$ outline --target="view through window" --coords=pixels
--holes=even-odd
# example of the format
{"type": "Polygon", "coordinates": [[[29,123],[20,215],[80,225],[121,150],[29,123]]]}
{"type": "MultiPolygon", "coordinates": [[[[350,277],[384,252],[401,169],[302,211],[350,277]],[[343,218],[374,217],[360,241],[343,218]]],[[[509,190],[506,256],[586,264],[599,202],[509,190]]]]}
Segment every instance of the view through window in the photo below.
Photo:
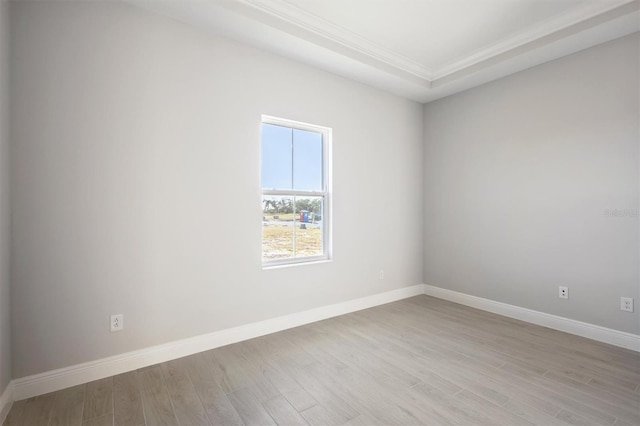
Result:
{"type": "Polygon", "coordinates": [[[276,118],[263,116],[261,140],[262,220],[262,257],[264,265],[275,265],[329,259],[329,221],[330,223],[328,156],[331,132],[328,128],[276,118]]]}

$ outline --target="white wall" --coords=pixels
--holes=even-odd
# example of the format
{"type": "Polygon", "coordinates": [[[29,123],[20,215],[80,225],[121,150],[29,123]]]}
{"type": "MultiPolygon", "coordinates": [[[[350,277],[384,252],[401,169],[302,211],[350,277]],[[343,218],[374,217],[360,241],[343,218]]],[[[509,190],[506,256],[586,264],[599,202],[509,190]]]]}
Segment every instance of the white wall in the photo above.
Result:
{"type": "Polygon", "coordinates": [[[428,284],[636,334],[640,333],[639,306],[639,142],[639,40],[638,33],[531,69],[425,106],[425,153],[424,281],[428,284]],[[620,296],[635,297],[635,313],[620,312],[620,296]],[[569,286],[570,300],[560,300],[557,296],[559,285],[569,286]],[[604,210],[617,210],[627,216],[607,217],[604,210]]]}
{"type": "Polygon", "coordinates": [[[24,376],[153,345],[411,285],[422,283],[422,106],[376,90],[212,35],[133,7],[113,2],[19,2],[12,9],[14,59],[12,63],[12,159],[14,377],[24,376]],[[261,270],[261,202],[259,188],[259,127],[261,113],[333,127],[334,235],[334,262],[265,271],[261,270]],[[108,315],[124,312],[125,331],[111,334],[108,330],[108,315]],[[380,269],[385,268],[385,281],[377,278],[380,269]]]}
{"type": "Polygon", "coordinates": [[[11,326],[10,283],[9,260],[10,256],[9,245],[10,240],[9,178],[9,131],[8,126],[9,104],[8,99],[9,41],[9,2],[0,0],[0,396],[12,378],[11,369],[11,326]]]}

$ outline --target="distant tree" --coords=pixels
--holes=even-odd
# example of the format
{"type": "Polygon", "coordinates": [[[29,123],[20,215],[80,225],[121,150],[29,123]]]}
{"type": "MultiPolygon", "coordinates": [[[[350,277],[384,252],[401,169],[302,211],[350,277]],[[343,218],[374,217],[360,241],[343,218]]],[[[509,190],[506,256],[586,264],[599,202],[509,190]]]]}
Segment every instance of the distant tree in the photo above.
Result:
{"type": "Polygon", "coordinates": [[[296,210],[298,211],[305,210],[309,211],[310,209],[310,200],[305,198],[301,199],[297,199],[295,204],[296,206],[296,210]]]}
{"type": "Polygon", "coordinates": [[[310,203],[309,210],[315,213],[321,213],[322,205],[322,200],[319,198],[314,198],[310,203]]]}
{"type": "Polygon", "coordinates": [[[276,200],[270,199],[265,199],[263,200],[264,204],[264,210],[265,212],[278,213],[278,204],[276,200]]]}
{"type": "Polygon", "coordinates": [[[293,204],[291,199],[285,198],[278,202],[279,209],[279,213],[287,214],[289,213],[293,213],[293,204]]]}
{"type": "Polygon", "coordinates": [[[295,206],[298,211],[302,210],[306,210],[310,212],[317,213],[321,213],[322,201],[320,198],[304,198],[296,200],[295,206]]]}

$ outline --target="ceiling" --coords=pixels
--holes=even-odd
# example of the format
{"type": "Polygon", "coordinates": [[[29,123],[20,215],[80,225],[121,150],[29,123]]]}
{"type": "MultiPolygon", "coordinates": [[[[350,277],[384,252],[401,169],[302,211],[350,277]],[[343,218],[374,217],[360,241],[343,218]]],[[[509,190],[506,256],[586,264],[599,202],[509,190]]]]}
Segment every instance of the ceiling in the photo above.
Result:
{"type": "Polygon", "coordinates": [[[125,0],[134,4],[267,50],[420,102],[428,102],[640,30],[640,0],[125,0]]]}

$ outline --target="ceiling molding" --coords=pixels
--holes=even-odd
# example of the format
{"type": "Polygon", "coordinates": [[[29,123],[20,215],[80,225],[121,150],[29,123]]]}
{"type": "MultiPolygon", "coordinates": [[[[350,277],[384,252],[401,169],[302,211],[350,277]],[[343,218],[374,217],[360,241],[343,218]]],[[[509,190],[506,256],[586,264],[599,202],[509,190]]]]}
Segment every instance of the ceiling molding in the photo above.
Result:
{"type": "Polygon", "coordinates": [[[383,62],[410,74],[432,81],[442,78],[534,41],[625,5],[639,2],[635,0],[611,0],[593,3],[586,3],[582,6],[538,23],[506,38],[436,69],[431,69],[401,55],[396,54],[362,37],[347,29],[326,20],[308,11],[302,9],[284,0],[234,0],[325,38],[333,41],[356,52],[370,56],[378,61],[383,62]]]}
{"type": "MultiPolygon", "coordinates": [[[[498,63],[509,60],[520,55],[525,55],[532,51],[543,49],[547,46],[552,46],[558,42],[580,34],[594,28],[601,27],[596,41],[605,42],[618,37],[626,35],[639,29],[640,21],[638,17],[638,1],[627,2],[615,8],[610,8],[603,13],[591,14],[585,20],[577,20],[574,24],[564,26],[559,31],[547,32],[543,35],[514,46],[508,49],[502,49],[494,55],[488,55],[482,59],[473,62],[468,65],[446,74],[432,81],[432,86],[435,87],[476,72],[484,67],[491,67],[498,63]],[[631,18],[624,20],[625,15],[631,18]]],[[[584,48],[597,44],[590,40],[590,42],[580,42],[575,45],[584,48]]],[[[566,55],[574,52],[567,51],[566,55]]]]}
{"type": "Polygon", "coordinates": [[[553,17],[521,31],[491,45],[483,48],[471,54],[450,63],[433,72],[431,80],[443,78],[467,68],[523,46],[580,23],[631,3],[636,3],[636,10],[638,0],[611,0],[595,3],[587,3],[581,7],[553,17]]]}
{"type": "Polygon", "coordinates": [[[268,14],[339,44],[347,48],[369,56],[406,72],[427,80],[433,80],[433,71],[426,67],[401,55],[397,54],[374,43],[345,28],[330,22],[308,11],[302,9],[284,0],[235,0],[246,5],[268,14]]]}
{"type": "Polygon", "coordinates": [[[283,0],[122,0],[132,4],[239,41],[381,89],[420,102],[429,102],[511,74],[635,32],[640,30],[640,0],[611,0],[592,3],[555,16],[466,56],[451,62],[437,70],[431,70],[404,56],[391,52],[360,36],[283,0]]]}
{"type": "MultiPolygon", "coordinates": [[[[318,18],[314,25],[310,24],[303,25],[290,16],[294,14],[275,13],[270,0],[206,0],[205,4],[232,12],[256,23],[282,32],[310,45],[314,45],[350,59],[368,65],[417,85],[428,88],[431,84],[431,79],[424,76],[424,72],[418,72],[418,65],[398,55],[391,59],[393,53],[387,51],[383,54],[381,49],[373,54],[374,44],[370,43],[366,46],[353,47],[344,37],[359,37],[344,29],[340,35],[328,34],[329,23],[318,18]],[[262,7],[255,7],[259,1],[262,7]],[[398,61],[402,61],[402,65],[398,65],[398,61]],[[324,24],[318,24],[321,20],[324,24]]],[[[244,34],[234,37],[246,41],[251,39],[250,32],[254,29],[246,29],[244,34]]],[[[306,14],[298,8],[291,8],[298,10],[297,17],[304,16],[308,19],[312,19],[313,14],[306,14]]],[[[130,0],[135,3],[148,2],[150,0],[130,0]]],[[[281,3],[281,0],[273,0],[273,4],[281,3]]],[[[338,26],[334,26],[337,32],[338,26]]],[[[280,50],[277,46],[274,50],[280,50]]],[[[364,39],[360,38],[364,44],[364,39]]]]}

